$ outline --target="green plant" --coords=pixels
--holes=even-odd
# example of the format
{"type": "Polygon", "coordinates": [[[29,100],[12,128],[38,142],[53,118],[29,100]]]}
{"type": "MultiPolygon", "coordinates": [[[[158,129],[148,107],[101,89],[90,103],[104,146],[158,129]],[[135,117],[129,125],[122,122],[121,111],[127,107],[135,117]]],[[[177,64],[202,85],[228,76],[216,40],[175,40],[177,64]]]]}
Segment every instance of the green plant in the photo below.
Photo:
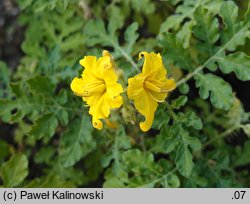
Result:
{"type": "Polygon", "coordinates": [[[17,68],[10,70],[4,61],[0,61],[0,116],[1,136],[0,143],[1,187],[88,187],[92,186],[115,187],[249,187],[250,176],[249,159],[250,113],[244,110],[245,105],[238,97],[236,86],[227,81],[227,76],[234,76],[237,83],[250,80],[250,61],[249,50],[250,24],[250,1],[197,0],[141,1],[129,1],[113,0],[108,4],[101,0],[96,1],[78,0],[50,1],[16,0],[20,9],[19,23],[25,30],[25,36],[21,46],[23,55],[17,68]],[[177,88],[169,95],[168,99],[158,105],[151,130],[143,133],[138,126],[142,118],[124,92],[123,97],[126,102],[121,109],[112,112],[109,119],[111,124],[105,125],[101,131],[92,127],[88,109],[81,100],[73,95],[70,86],[72,79],[83,71],[78,61],[86,55],[100,56],[103,49],[109,50],[112,54],[117,67],[124,73],[121,82],[126,87],[128,78],[135,76],[141,70],[142,62],[136,59],[141,51],[160,52],[169,74],[175,79],[177,88]],[[3,131],[6,124],[12,131],[3,131]]]}

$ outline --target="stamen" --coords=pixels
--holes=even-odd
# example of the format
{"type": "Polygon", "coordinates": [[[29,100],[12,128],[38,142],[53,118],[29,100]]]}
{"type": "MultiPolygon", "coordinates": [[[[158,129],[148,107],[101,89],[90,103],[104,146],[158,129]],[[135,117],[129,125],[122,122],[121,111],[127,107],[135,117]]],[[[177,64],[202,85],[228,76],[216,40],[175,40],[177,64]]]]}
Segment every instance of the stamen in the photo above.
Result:
{"type": "Polygon", "coordinates": [[[157,86],[151,82],[147,80],[145,80],[144,84],[147,89],[157,92],[161,92],[161,89],[157,86]]]}
{"type": "Polygon", "coordinates": [[[161,91],[159,92],[163,93],[167,93],[174,90],[176,88],[172,88],[167,90],[165,89],[161,89],[161,91]]]}
{"type": "Polygon", "coordinates": [[[164,102],[165,100],[166,99],[162,100],[159,100],[156,98],[154,96],[151,92],[151,91],[146,92],[152,97],[152,99],[158,102],[164,102]]]}
{"type": "Polygon", "coordinates": [[[82,96],[84,97],[88,97],[96,94],[101,94],[105,92],[106,88],[106,86],[104,82],[102,81],[96,81],[91,83],[84,85],[86,86],[81,87],[83,88],[83,92],[82,96]]]}

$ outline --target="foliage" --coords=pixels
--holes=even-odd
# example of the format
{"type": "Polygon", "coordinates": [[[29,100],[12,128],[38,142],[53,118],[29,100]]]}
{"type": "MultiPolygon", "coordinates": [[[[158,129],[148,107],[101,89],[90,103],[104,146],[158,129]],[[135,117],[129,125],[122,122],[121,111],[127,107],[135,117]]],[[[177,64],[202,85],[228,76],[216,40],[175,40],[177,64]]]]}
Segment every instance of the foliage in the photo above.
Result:
{"type": "Polygon", "coordinates": [[[101,0],[96,1],[84,0],[54,0],[50,1],[16,0],[20,10],[18,23],[24,28],[24,38],[21,45],[23,54],[18,67],[10,68],[1,58],[0,65],[0,167],[0,185],[4,187],[131,187],[249,187],[250,177],[250,145],[249,141],[250,131],[250,118],[249,107],[238,93],[240,81],[249,83],[250,75],[249,39],[250,35],[250,3],[230,0],[178,0],[160,1],[144,0],[128,1],[114,0],[106,2],[101,0]],[[145,133],[140,130],[138,123],[143,120],[125,94],[123,94],[124,102],[122,109],[113,111],[100,132],[92,127],[88,111],[81,99],[73,95],[70,89],[70,81],[82,71],[78,62],[85,55],[100,55],[103,49],[110,51],[118,68],[122,69],[120,82],[127,87],[127,79],[140,71],[142,61],[138,61],[138,54],[142,51],[161,53],[169,74],[176,80],[177,87],[164,102],[159,104],[151,130],[145,133]],[[232,84],[231,77],[237,82],[232,84]]]}

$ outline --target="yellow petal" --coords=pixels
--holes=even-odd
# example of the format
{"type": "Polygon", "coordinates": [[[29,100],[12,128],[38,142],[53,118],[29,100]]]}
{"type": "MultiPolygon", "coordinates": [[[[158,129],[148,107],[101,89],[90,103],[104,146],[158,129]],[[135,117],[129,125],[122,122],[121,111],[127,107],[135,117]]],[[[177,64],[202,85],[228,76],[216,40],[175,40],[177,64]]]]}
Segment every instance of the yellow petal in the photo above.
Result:
{"type": "Polygon", "coordinates": [[[120,108],[121,107],[123,103],[122,96],[118,95],[120,96],[115,97],[115,99],[111,99],[110,97],[109,102],[110,108],[113,108],[111,109],[116,108],[120,108]]]}
{"type": "Polygon", "coordinates": [[[166,80],[163,86],[161,86],[161,89],[166,92],[169,92],[175,89],[176,88],[176,84],[174,80],[175,79],[166,79],[166,80]]]}
{"type": "Polygon", "coordinates": [[[114,82],[116,83],[118,79],[118,78],[114,70],[115,69],[105,69],[107,70],[103,70],[102,73],[104,79],[106,84],[114,83],[114,82]]]}
{"type": "Polygon", "coordinates": [[[142,91],[140,95],[134,99],[134,103],[137,110],[145,117],[145,121],[144,122],[140,122],[140,127],[142,130],[143,131],[148,131],[152,125],[154,117],[154,114],[156,110],[158,103],[150,97],[146,91],[144,91],[146,90],[142,91]]]}
{"type": "Polygon", "coordinates": [[[93,102],[90,107],[89,113],[93,116],[93,118],[99,119],[104,118],[109,116],[109,106],[105,103],[106,95],[107,94],[104,94],[99,97],[100,98],[94,98],[97,100],[93,101],[93,102]]]}
{"type": "Polygon", "coordinates": [[[115,82],[110,82],[112,83],[106,83],[106,87],[107,87],[106,91],[110,98],[113,99],[114,99],[118,96],[123,92],[123,89],[121,85],[115,82]]]}
{"type": "Polygon", "coordinates": [[[144,131],[148,131],[153,123],[154,113],[157,107],[158,102],[154,100],[143,87],[143,82],[139,83],[135,83],[141,80],[140,77],[139,78],[138,75],[133,78],[130,78],[128,84],[129,84],[127,90],[128,97],[134,101],[135,108],[145,117],[145,121],[140,123],[140,128],[144,131]]]}
{"type": "Polygon", "coordinates": [[[99,95],[95,95],[88,97],[82,97],[85,102],[87,102],[87,105],[90,106],[90,110],[91,109],[96,106],[97,103],[102,96],[101,94],[99,95]]]}
{"type": "Polygon", "coordinates": [[[141,93],[142,90],[143,92],[143,83],[145,79],[144,78],[142,74],[139,74],[135,76],[136,77],[130,78],[128,79],[128,83],[127,92],[129,98],[132,99],[141,93]]]}
{"type": "Polygon", "coordinates": [[[148,90],[147,92],[153,100],[154,100],[158,102],[164,102],[166,97],[167,97],[168,93],[164,93],[156,92],[148,90]]]}
{"type": "Polygon", "coordinates": [[[139,59],[143,57],[144,57],[144,61],[142,71],[143,75],[148,76],[146,77],[151,77],[157,72],[161,71],[160,75],[164,75],[162,76],[165,77],[167,73],[166,70],[163,65],[161,55],[153,52],[149,53],[145,52],[141,52],[139,55],[139,59]]]}
{"type": "Polygon", "coordinates": [[[72,81],[70,86],[72,91],[73,91],[75,95],[83,97],[84,95],[84,91],[83,89],[84,83],[82,79],[83,78],[79,78],[75,77],[72,81]]]}
{"type": "Polygon", "coordinates": [[[96,76],[97,76],[103,79],[108,76],[107,73],[107,71],[111,71],[110,73],[114,72],[113,67],[111,62],[111,58],[108,56],[103,56],[105,57],[101,57],[97,59],[96,66],[97,66],[95,70],[94,69],[96,76]]]}
{"type": "Polygon", "coordinates": [[[103,123],[98,119],[93,118],[92,121],[92,123],[93,127],[99,130],[102,130],[103,126],[103,123]]]}
{"type": "Polygon", "coordinates": [[[78,62],[86,69],[94,69],[96,65],[96,57],[94,56],[86,56],[78,62]]]}

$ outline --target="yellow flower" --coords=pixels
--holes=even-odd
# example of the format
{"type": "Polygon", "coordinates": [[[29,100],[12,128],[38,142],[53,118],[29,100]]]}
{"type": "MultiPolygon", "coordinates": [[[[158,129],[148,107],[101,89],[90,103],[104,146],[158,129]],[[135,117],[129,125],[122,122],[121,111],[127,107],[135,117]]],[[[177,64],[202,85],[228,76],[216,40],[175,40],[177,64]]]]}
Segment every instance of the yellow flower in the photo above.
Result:
{"type": "Polygon", "coordinates": [[[103,51],[103,56],[97,59],[95,56],[86,56],[80,60],[80,64],[85,68],[80,78],[75,77],[71,83],[71,88],[75,95],[80,96],[90,107],[89,112],[92,116],[92,125],[96,128],[100,130],[102,129],[103,125],[100,119],[104,119],[109,117],[110,113],[110,109],[118,108],[124,103],[120,94],[124,91],[123,90],[122,86],[117,82],[118,78],[113,67],[113,62],[111,56],[107,51],[103,51]]]}
{"type": "Polygon", "coordinates": [[[134,100],[134,104],[137,110],[145,117],[145,121],[140,123],[140,128],[144,131],[148,131],[153,123],[154,115],[158,105],[158,102],[163,102],[167,96],[169,92],[176,88],[175,80],[166,78],[167,72],[163,65],[161,55],[153,53],[141,52],[139,55],[139,59],[144,56],[144,63],[142,68],[142,72],[134,77],[128,79],[128,85],[127,94],[130,99],[134,100]]]}

